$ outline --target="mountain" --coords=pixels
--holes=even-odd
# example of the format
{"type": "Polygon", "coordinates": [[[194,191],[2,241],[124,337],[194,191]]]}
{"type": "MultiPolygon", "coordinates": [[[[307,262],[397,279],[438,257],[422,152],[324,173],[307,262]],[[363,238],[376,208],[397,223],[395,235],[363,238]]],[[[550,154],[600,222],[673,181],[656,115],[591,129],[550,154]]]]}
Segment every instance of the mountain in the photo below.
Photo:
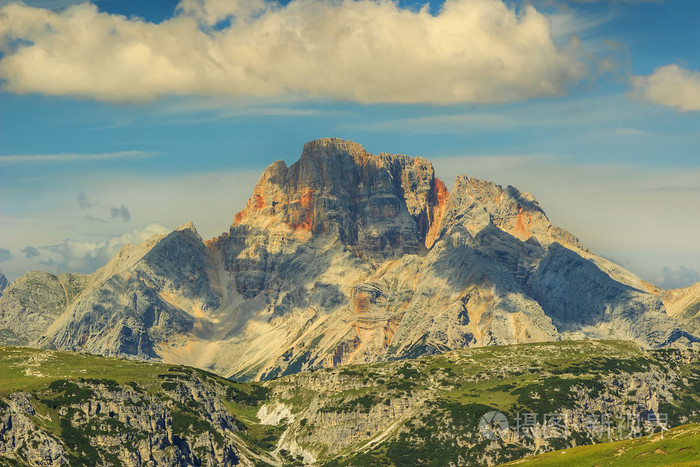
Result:
{"type": "Polygon", "coordinates": [[[0,272],[0,296],[1,296],[8,284],[7,278],[0,272]]]}
{"type": "Polygon", "coordinates": [[[662,297],[663,302],[666,308],[668,314],[683,324],[685,329],[700,335],[700,282],[688,287],[666,291],[662,297]]]}
{"type": "Polygon", "coordinates": [[[181,466],[190,465],[322,465],[329,466],[492,465],[564,448],[551,465],[630,465],[630,459],[643,466],[697,460],[700,455],[697,424],[700,420],[700,355],[697,351],[668,349],[646,351],[627,341],[567,341],[457,350],[416,359],[322,369],[255,383],[233,382],[204,371],[186,367],[109,358],[79,353],[0,346],[0,466],[123,465],[181,466]],[[480,420],[493,411],[500,412],[507,425],[489,431],[480,420]],[[565,423],[546,418],[544,414],[561,416],[565,423]]]}
{"type": "Polygon", "coordinates": [[[698,345],[699,339],[666,314],[661,290],[588,250],[574,235],[552,225],[532,194],[460,175],[450,191],[435,175],[431,163],[423,158],[388,154],[371,155],[355,142],[324,138],[306,144],[298,161],[289,167],[279,160],[264,170],[245,208],[236,215],[228,233],[204,242],[191,223],[137,246],[127,246],[105,266],[91,275],[51,275],[34,271],[12,283],[0,300],[0,342],[154,359],[208,369],[222,375],[247,380],[266,379],[307,369],[414,357],[459,348],[585,338],[633,340],[647,347],[698,345]]]}
{"type": "Polygon", "coordinates": [[[0,343],[12,345],[25,345],[36,342],[42,335],[65,311],[76,298],[82,288],[86,284],[88,276],[76,274],[61,274],[57,276],[41,271],[31,271],[15,280],[5,289],[0,297],[0,343]]]}

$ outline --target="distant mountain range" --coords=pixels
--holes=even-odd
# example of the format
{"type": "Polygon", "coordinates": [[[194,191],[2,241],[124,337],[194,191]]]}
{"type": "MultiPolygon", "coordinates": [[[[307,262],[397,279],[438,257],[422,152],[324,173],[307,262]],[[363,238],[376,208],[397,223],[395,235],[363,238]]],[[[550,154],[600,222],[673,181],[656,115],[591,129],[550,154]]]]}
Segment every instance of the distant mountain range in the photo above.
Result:
{"type": "Polygon", "coordinates": [[[222,375],[247,380],[267,379],[308,369],[415,357],[459,348],[584,338],[633,340],[646,347],[700,347],[700,285],[666,292],[587,249],[573,234],[552,225],[532,194],[460,175],[449,192],[427,159],[391,154],[372,155],[354,142],[323,138],[306,144],[299,160],[289,167],[279,160],[264,170],[245,209],[236,215],[228,233],[204,242],[191,223],[138,245],[128,245],[104,267],[89,275],[30,272],[11,283],[0,296],[0,343],[84,351],[111,356],[131,356],[205,368],[222,375]]]}

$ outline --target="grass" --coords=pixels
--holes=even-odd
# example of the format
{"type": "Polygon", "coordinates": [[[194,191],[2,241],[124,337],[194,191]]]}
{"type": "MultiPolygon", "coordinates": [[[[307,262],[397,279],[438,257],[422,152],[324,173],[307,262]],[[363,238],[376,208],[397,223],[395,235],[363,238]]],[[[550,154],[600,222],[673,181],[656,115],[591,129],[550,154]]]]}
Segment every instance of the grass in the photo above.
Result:
{"type": "Polygon", "coordinates": [[[162,381],[157,375],[167,371],[171,365],[138,362],[121,359],[115,359],[82,353],[59,351],[52,351],[20,347],[0,346],[0,397],[18,391],[37,391],[45,388],[52,382],[58,380],[76,380],[88,378],[94,378],[112,380],[120,384],[126,384],[137,381],[140,386],[152,388],[160,385],[162,381]]]}
{"type": "MultiPolygon", "coordinates": [[[[91,397],[89,386],[103,385],[108,387],[131,386],[137,393],[155,395],[170,404],[175,434],[211,432],[212,428],[197,418],[201,407],[174,401],[168,397],[186,381],[197,379],[216,388],[226,409],[236,418],[240,438],[247,449],[260,454],[274,450],[286,429],[299,435],[298,443],[331,465],[406,465],[411,458],[425,465],[443,465],[447,462],[477,459],[487,453],[499,452],[498,462],[519,458],[535,450],[519,444],[495,446],[482,439],[475,424],[486,411],[501,410],[512,422],[515,412],[556,413],[572,407],[572,392],[582,391],[592,397],[603,396],[603,377],[649,371],[671,372],[680,376],[669,389],[674,395],[673,403],[660,401],[672,425],[700,420],[700,365],[684,361],[676,350],[644,351],[632,343],[613,341],[566,341],[458,350],[439,355],[413,359],[318,370],[314,372],[288,376],[265,383],[236,383],[205,371],[179,366],[102,357],[72,352],[58,352],[6,346],[0,348],[0,409],[5,395],[20,390],[33,394],[37,426],[61,437],[64,433],[74,450],[89,458],[91,451],[79,434],[72,431],[58,412],[61,406],[74,405],[91,397]],[[408,406],[414,407],[400,416],[405,422],[390,430],[383,442],[358,450],[374,437],[390,424],[371,428],[371,418],[408,406]],[[275,426],[262,425],[256,415],[261,406],[269,402],[287,405],[294,416],[275,426]],[[362,427],[362,436],[341,446],[327,444],[325,435],[336,423],[362,427]],[[308,385],[309,380],[329,383],[318,386],[308,385]],[[318,420],[334,420],[326,427],[318,420]]],[[[685,437],[698,435],[695,425],[689,425],[694,431],[656,442],[662,452],[646,451],[641,440],[635,440],[622,453],[636,456],[632,463],[646,466],[678,454],[681,464],[688,454],[700,455],[683,445],[685,437]]],[[[590,446],[590,456],[607,456],[614,443],[590,446]]],[[[549,449],[593,442],[590,438],[576,436],[560,445],[550,444],[549,449]]],[[[298,462],[296,456],[283,456],[290,465],[298,462]]],[[[579,451],[570,448],[558,456],[568,456],[579,451]]],[[[700,446],[699,439],[692,438],[689,447],[700,446]]],[[[637,397],[633,389],[623,396],[637,397]]],[[[580,465],[574,457],[570,465],[580,465]]],[[[109,429],[124,430],[117,425],[109,429]]]]}
{"type": "MultiPolygon", "coordinates": [[[[28,392],[37,414],[33,419],[36,426],[62,441],[68,451],[70,465],[112,465],[113,453],[92,444],[92,436],[119,433],[127,441],[145,435],[111,417],[90,420],[86,425],[82,413],[77,407],[88,401],[96,400],[99,386],[112,391],[123,389],[135,391],[141,398],[153,396],[169,404],[173,433],[182,437],[209,433],[220,447],[224,440],[222,435],[199,414],[205,409],[195,399],[184,403],[173,400],[167,393],[179,391],[179,386],[187,381],[199,380],[201,384],[210,384],[220,394],[222,404],[233,416],[241,437],[250,443],[251,448],[259,452],[273,449],[285,427],[260,425],[256,414],[262,403],[268,400],[269,389],[259,383],[237,383],[199,369],[163,364],[104,357],[76,352],[53,351],[0,345],[0,410],[8,404],[3,399],[17,391],[28,392]],[[60,414],[67,408],[67,415],[60,414]]],[[[0,466],[16,464],[16,459],[0,457],[0,466]]]]}
{"type": "Polygon", "coordinates": [[[617,466],[654,467],[662,465],[672,465],[695,466],[700,465],[700,424],[690,424],[677,427],[663,433],[663,437],[658,433],[650,438],[646,437],[628,440],[577,447],[524,458],[518,461],[502,464],[506,466],[536,466],[540,467],[569,465],[574,466],[617,466]]]}
{"type": "MultiPolygon", "coordinates": [[[[700,387],[700,370],[697,364],[680,363],[678,351],[643,351],[635,343],[612,341],[566,341],[458,350],[436,356],[422,357],[414,360],[354,367],[332,371],[349,378],[346,383],[352,389],[327,394],[325,404],[337,404],[331,407],[340,413],[352,395],[358,399],[354,417],[362,414],[361,403],[376,393],[395,399],[410,393],[412,397],[427,398],[427,405],[412,415],[399,431],[369,450],[358,451],[367,441],[360,441],[342,450],[335,459],[328,459],[328,465],[437,465],[471,462],[488,452],[497,452],[496,459],[502,462],[529,454],[536,446],[525,447],[521,444],[490,445],[479,438],[475,424],[483,413],[492,410],[500,410],[512,421],[517,413],[557,414],[575,407],[572,393],[576,392],[596,398],[606,395],[605,378],[638,372],[645,373],[651,370],[665,372],[672,370],[687,379],[687,384],[679,378],[673,391],[675,400],[674,411],[668,415],[673,427],[687,419],[700,420],[700,394],[695,387],[700,387]],[[381,386],[358,387],[359,381],[366,382],[368,374],[375,374],[368,380],[376,382],[379,374],[384,382],[381,386]]],[[[594,441],[583,432],[576,432],[568,439],[550,439],[548,450],[594,441]]],[[[637,394],[633,390],[622,396],[633,397],[637,394]]]]}

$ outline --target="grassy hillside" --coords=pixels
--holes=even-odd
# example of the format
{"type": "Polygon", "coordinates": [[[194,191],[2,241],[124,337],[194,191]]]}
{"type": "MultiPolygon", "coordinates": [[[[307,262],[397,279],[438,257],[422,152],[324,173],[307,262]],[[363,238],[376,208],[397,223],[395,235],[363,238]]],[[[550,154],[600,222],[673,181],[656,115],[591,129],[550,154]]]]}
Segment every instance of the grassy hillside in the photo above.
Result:
{"type": "MultiPolygon", "coordinates": [[[[292,465],[493,465],[564,448],[567,456],[581,455],[581,462],[615,452],[615,443],[600,444],[580,451],[571,447],[629,437],[635,428],[621,423],[623,415],[649,415],[667,418],[667,427],[688,426],[668,433],[659,448],[680,462],[697,453],[680,444],[696,446],[697,426],[686,424],[700,422],[700,354],[689,351],[643,351],[633,343],[613,341],[567,341],[562,342],[468,349],[417,359],[316,370],[261,383],[237,383],[188,367],[107,358],[92,355],[0,346],[0,433],[9,416],[14,417],[14,445],[0,439],[0,465],[38,465],[33,461],[47,455],[49,445],[71,465],[118,465],[155,457],[153,445],[164,455],[154,460],[157,465],[171,465],[182,457],[197,465],[249,464],[292,465]],[[500,430],[485,431],[479,422],[490,411],[501,411],[509,426],[500,430]],[[591,415],[609,414],[613,429],[608,431],[589,426],[591,415]],[[544,419],[544,414],[559,414],[567,420],[566,431],[544,419]],[[531,413],[529,423],[516,421],[531,413]]],[[[625,451],[647,462],[665,454],[645,454],[642,438],[625,451]]],[[[646,435],[660,427],[639,425],[640,434],[646,435]]],[[[553,457],[544,457],[542,462],[559,462],[553,457]]]]}
{"type": "Polygon", "coordinates": [[[186,367],[109,358],[86,354],[15,347],[0,347],[0,432],[4,415],[6,427],[19,424],[18,443],[10,450],[0,441],[0,465],[37,465],[42,456],[41,445],[56,440],[65,454],[65,460],[71,465],[118,465],[147,461],[150,454],[135,459],[128,457],[127,452],[137,450],[144,443],[168,451],[168,458],[160,459],[157,465],[168,465],[170,460],[180,458],[196,465],[216,465],[249,460],[257,465],[276,464],[276,457],[265,454],[265,449],[273,446],[281,433],[277,427],[256,424],[255,412],[270,390],[253,383],[235,383],[204,371],[186,367]],[[18,395],[28,395],[31,411],[23,413],[25,407],[18,395]],[[25,414],[33,426],[22,431],[25,414]],[[218,458],[207,450],[224,452],[218,458]],[[14,423],[7,423],[7,418],[13,415],[14,408],[14,423]],[[146,421],[138,418],[143,412],[147,414],[146,421]],[[227,448],[236,454],[225,455],[227,448]]]}
{"type": "Polygon", "coordinates": [[[529,457],[502,465],[507,466],[536,466],[540,467],[569,465],[574,466],[619,466],[656,467],[662,465],[687,466],[700,466],[700,425],[694,424],[689,424],[674,428],[665,433],[637,439],[572,448],[529,457]]]}

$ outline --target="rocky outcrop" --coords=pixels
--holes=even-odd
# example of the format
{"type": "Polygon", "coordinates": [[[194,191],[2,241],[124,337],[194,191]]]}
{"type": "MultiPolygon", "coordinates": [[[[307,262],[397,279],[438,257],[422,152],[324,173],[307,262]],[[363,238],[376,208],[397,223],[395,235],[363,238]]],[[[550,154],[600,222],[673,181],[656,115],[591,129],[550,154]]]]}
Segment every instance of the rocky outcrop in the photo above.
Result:
{"type": "Polygon", "coordinates": [[[658,347],[673,344],[687,344],[697,340],[668,319],[661,300],[655,295],[644,292],[614,280],[602,271],[592,262],[557,244],[553,244],[535,271],[528,279],[527,286],[529,294],[539,302],[562,334],[568,337],[579,337],[610,338],[641,341],[658,347]]]}
{"type": "Polygon", "coordinates": [[[700,413],[692,387],[700,382],[695,372],[700,359],[697,352],[672,350],[643,352],[628,343],[564,342],[454,351],[439,356],[381,364],[362,365],[290,375],[266,384],[271,390],[268,401],[257,411],[261,423],[274,425],[284,419],[285,433],[280,437],[276,451],[289,453],[307,463],[323,464],[322,460],[335,457],[340,465],[406,465],[410,464],[471,465],[493,465],[524,456],[584,444],[639,437],[698,419],[700,413]],[[487,438],[479,426],[480,418],[495,409],[510,422],[506,428],[487,438]]]}
{"type": "Polygon", "coordinates": [[[30,465],[39,465],[60,467],[68,462],[67,454],[63,445],[54,438],[41,430],[37,430],[32,418],[36,416],[36,412],[27,393],[18,392],[10,395],[6,401],[0,401],[0,455],[11,458],[16,458],[18,454],[30,465]]]}
{"type": "Polygon", "coordinates": [[[306,144],[298,162],[289,167],[282,161],[275,162],[265,170],[244,210],[237,214],[230,232],[216,240],[215,244],[222,255],[226,270],[233,272],[238,292],[246,298],[254,297],[266,289],[276,272],[277,265],[292,260],[301,246],[322,237],[338,243],[369,264],[374,265],[410,254],[424,254],[431,242],[430,231],[439,216],[446,191],[441,181],[435,178],[432,165],[425,159],[385,154],[374,156],[355,143],[332,139],[323,139],[306,144]]]}
{"type": "Polygon", "coordinates": [[[202,380],[191,377],[186,370],[184,375],[173,371],[162,385],[162,393],[146,391],[135,382],[129,385],[121,385],[112,380],[84,379],[79,381],[57,380],[51,383],[45,391],[33,394],[22,392],[12,393],[4,404],[0,399],[0,456],[8,457],[34,466],[91,465],[144,465],[167,466],[206,465],[236,465],[241,460],[231,434],[238,431],[237,422],[224,407],[221,396],[202,380]],[[55,433],[46,426],[47,410],[54,412],[61,431],[55,433]],[[41,407],[44,413],[39,413],[35,407],[41,407]]]}
{"type": "MultiPolygon", "coordinates": [[[[59,294],[60,280],[46,276],[44,288],[54,292],[41,303],[53,303],[54,315],[42,310],[45,322],[30,334],[20,334],[23,342],[50,347],[163,360],[196,366],[241,379],[264,379],[312,368],[406,358],[460,348],[577,338],[625,338],[652,347],[671,345],[691,346],[699,340],[666,314],[659,291],[631,273],[591,252],[573,235],[552,225],[532,194],[460,175],[449,193],[427,160],[403,155],[371,154],[355,143],[336,139],[322,139],[306,144],[298,161],[290,166],[279,160],[264,170],[246,207],[236,215],[229,232],[204,243],[191,224],[123,251],[107,265],[81,281],[76,294],[59,294]]],[[[14,333],[21,331],[19,307],[2,304],[0,325],[14,333]]],[[[30,296],[35,283],[26,281],[15,287],[30,296]]]]}

